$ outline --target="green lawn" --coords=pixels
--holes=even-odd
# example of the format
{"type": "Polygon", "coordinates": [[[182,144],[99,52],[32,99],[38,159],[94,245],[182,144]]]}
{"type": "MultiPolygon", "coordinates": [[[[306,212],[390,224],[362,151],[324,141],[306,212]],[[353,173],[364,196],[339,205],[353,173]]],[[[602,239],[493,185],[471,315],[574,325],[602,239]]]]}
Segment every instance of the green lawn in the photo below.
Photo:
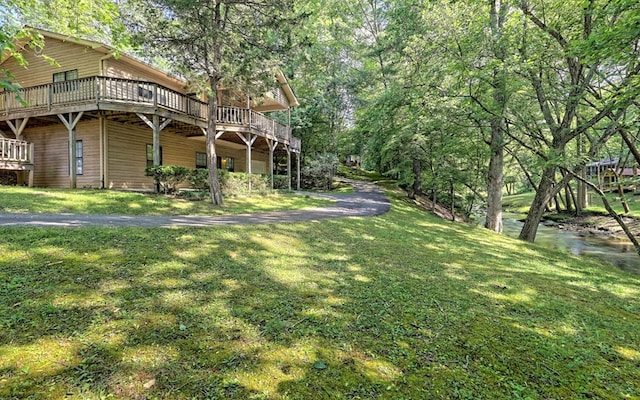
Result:
{"type": "Polygon", "coordinates": [[[392,211],[384,216],[289,224],[176,229],[0,228],[0,398],[5,399],[418,399],[439,398],[482,399],[640,398],[640,277],[593,261],[513,240],[481,229],[443,221],[422,213],[394,194],[392,211]]]}
{"type": "Polygon", "coordinates": [[[256,195],[244,197],[225,198],[225,204],[222,208],[218,207],[213,207],[210,201],[193,201],[162,195],[106,190],[95,190],[43,189],[9,186],[0,186],[0,212],[25,213],[59,213],[145,215],[206,215],[248,213],[309,208],[329,205],[331,201],[304,196],[276,192],[266,195],[256,195]]]}

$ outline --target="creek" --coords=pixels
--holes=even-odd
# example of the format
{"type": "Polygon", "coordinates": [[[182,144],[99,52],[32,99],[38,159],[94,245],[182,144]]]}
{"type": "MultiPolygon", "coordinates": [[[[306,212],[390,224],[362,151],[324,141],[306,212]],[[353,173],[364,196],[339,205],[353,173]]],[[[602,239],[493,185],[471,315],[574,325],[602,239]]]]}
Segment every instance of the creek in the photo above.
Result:
{"type": "MultiPolygon", "coordinates": [[[[593,235],[588,233],[561,229],[541,223],[538,228],[535,242],[546,247],[564,249],[575,255],[594,257],[613,264],[622,269],[633,273],[640,274],[640,257],[635,251],[630,241],[608,236],[593,235]]],[[[523,218],[521,214],[503,213],[503,234],[517,238],[523,225],[518,219],[523,218]]]]}

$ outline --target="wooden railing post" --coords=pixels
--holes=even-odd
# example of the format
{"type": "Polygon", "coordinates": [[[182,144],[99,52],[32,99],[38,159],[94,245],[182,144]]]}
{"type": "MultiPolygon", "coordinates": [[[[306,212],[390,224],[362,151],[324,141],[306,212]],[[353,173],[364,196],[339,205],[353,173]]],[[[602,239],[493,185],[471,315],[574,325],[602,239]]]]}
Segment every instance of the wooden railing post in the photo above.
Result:
{"type": "Polygon", "coordinates": [[[101,79],[100,77],[96,77],[95,80],[96,87],[95,88],[95,92],[96,104],[98,105],[100,101],[101,91],[101,86],[100,88],[101,83],[101,79]]]}
{"type": "Polygon", "coordinates": [[[152,90],[153,100],[154,109],[157,110],[158,104],[158,86],[157,84],[153,84],[152,86],[152,90]]]}

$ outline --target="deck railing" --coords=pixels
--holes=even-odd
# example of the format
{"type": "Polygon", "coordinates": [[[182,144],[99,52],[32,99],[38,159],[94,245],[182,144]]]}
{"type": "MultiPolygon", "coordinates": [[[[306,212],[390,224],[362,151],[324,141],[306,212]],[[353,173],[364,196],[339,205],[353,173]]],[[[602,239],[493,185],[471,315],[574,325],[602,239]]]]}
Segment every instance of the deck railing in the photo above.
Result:
{"type": "Polygon", "coordinates": [[[267,117],[262,113],[247,109],[234,107],[219,107],[217,114],[217,123],[227,125],[247,126],[251,128],[265,133],[278,139],[278,141],[290,144],[297,143],[299,150],[300,140],[291,136],[291,128],[267,117]]]}
{"type": "MultiPolygon", "coordinates": [[[[207,103],[195,98],[151,82],[99,76],[90,77],[18,89],[17,93],[6,90],[0,93],[0,114],[8,115],[19,112],[48,110],[84,104],[96,104],[145,105],[187,115],[201,121],[207,121],[207,103]]],[[[242,126],[257,130],[267,136],[274,136],[279,140],[289,144],[300,141],[292,137],[290,128],[275,121],[254,110],[231,107],[219,107],[217,113],[217,123],[242,126]]]]}
{"type": "Polygon", "coordinates": [[[207,114],[207,104],[195,98],[183,94],[155,83],[149,82],[108,77],[90,77],[73,80],[53,83],[19,89],[15,92],[5,90],[0,96],[0,113],[6,114],[23,111],[45,109],[51,109],[55,107],[88,103],[98,103],[103,102],[140,104],[147,105],[179,112],[198,119],[205,119],[207,114]]]}
{"type": "Polygon", "coordinates": [[[14,139],[0,138],[0,161],[7,162],[12,162],[29,164],[33,164],[33,144],[23,141],[14,139]]]}

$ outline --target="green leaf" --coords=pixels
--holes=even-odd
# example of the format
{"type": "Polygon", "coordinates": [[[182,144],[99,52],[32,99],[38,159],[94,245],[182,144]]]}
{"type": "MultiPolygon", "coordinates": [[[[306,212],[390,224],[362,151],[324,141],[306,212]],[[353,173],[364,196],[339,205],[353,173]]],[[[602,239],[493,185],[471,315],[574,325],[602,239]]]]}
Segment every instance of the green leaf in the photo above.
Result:
{"type": "Polygon", "coordinates": [[[316,361],[313,366],[314,366],[315,369],[322,370],[326,369],[327,367],[326,363],[322,361],[316,361]]]}

